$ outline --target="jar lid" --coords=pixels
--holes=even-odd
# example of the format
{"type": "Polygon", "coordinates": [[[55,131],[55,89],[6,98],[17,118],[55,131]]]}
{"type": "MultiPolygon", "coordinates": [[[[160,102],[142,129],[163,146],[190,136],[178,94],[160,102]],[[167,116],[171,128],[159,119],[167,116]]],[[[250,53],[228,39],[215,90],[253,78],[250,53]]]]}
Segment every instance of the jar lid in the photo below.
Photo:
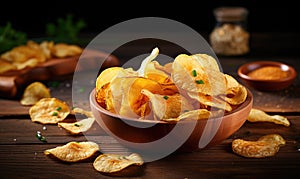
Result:
{"type": "Polygon", "coordinates": [[[232,21],[242,21],[246,20],[246,19],[248,15],[248,10],[246,8],[242,7],[221,7],[214,9],[214,11],[213,11],[217,21],[221,21],[222,22],[227,21],[225,22],[232,21]]]}

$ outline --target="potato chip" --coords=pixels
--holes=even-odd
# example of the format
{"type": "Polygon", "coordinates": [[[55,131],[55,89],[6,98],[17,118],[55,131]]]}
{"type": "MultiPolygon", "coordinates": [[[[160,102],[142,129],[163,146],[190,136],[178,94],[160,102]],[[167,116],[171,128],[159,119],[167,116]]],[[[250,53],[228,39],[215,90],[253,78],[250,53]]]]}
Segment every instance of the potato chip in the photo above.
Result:
{"type": "Polygon", "coordinates": [[[18,69],[16,70],[21,70],[26,68],[27,67],[33,67],[37,66],[39,62],[37,58],[31,58],[29,59],[24,62],[15,62],[11,63],[18,69]]]}
{"type": "Polygon", "coordinates": [[[91,127],[93,124],[95,120],[95,118],[85,118],[87,119],[83,119],[79,121],[73,123],[59,122],[58,121],[58,126],[63,128],[67,131],[72,134],[77,134],[88,131],[91,127]]]}
{"type": "Polygon", "coordinates": [[[162,119],[163,121],[172,122],[176,122],[182,120],[197,120],[208,119],[211,115],[212,113],[206,109],[197,109],[195,110],[187,111],[183,113],[176,118],[172,118],[162,119]]]}
{"type": "Polygon", "coordinates": [[[61,58],[72,56],[80,55],[82,53],[83,49],[80,47],[76,45],[70,45],[63,43],[59,43],[55,44],[51,50],[51,54],[56,57],[61,58]]]}
{"type": "Polygon", "coordinates": [[[149,56],[146,57],[142,62],[140,68],[136,71],[138,72],[138,76],[143,77],[145,77],[145,70],[148,64],[152,62],[151,61],[155,59],[159,53],[159,49],[158,48],[154,48],[149,56]]]}
{"type": "Polygon", "coordinates": [[[190,97],[197,100],[202,104],[206,106],[209,106],[214,107],[228,111],[232,111],[232,107],[225,101],[219,99],[215,97],[209,96],[211,95],[206,95],[202,93],[198,93],[188,92],[189,97],[190,97]]]}
{"type": "Polygon", "coordinates": [[[252,108],[249,115],[247,119],[250,122],[271,122],[277,124],[283,125],[288,127],[289,125],[290,127],[290,123],[289,121],[286,117],[278,115],[269,115],[263,111],[261,110],[252,108]]]}
{"type": "Polygon", "coordinates": [[[29,113],[32,121],[34,122],[38,122],[44,124],[56,124],[61,121],[62,121],[69,115],[70,111],[69,106],[64,102],[56,98],[44,98],[40,100],[29,109],[29,113]]]}
{"type": "Polygon", "coordinates": [[[8,71],[15,70],[17,70],[16,66],[15,66],[12,64],[4,60],[1,60],[0,58],[0,74],[4,73],[8,71]]]}
{"type": "Polygon", "coordinates": [[[206,54],[195,54],[191,56],[196,59],[197,59],[197,61],[201,63],[203,67],[204,67],[213,71],[220,71],[220,68],[215,58],[213,58],[213,57],[206,54]]]}
{"type": "Polygon", "coordinates": [[[45,150],[44,153],[46,155],[52,155],[61,160],[67,162],[76,162],[81,161],[87,159],[91,157],[98,151],[99,151],[99,147],[97,143],[89,141],[85,142],[70,142],[62,146],[60,146],[50,149],[45,150]]]}
{"type": "Polygon", "coordinates": [[[269,157],[273,156],[279,151],[280,147],[286,143],[285,141],[280,135],[276,134],[271,134],[263,136],[256,141],[248,141],[241,139],[237,139],[233,140],[232,144],[232,148],[233,152],[244,157],[251,158],[262,158],[269,157]]]}
{"type": "Polygon", "coordinates": [[[152,64],[153,62],[155,68],[164,72],[169,75],[171,75],[172,71],[172,68],[173,62],[166,63],[164,66],[160,65],[158,61],[152,61],[152,64]]]}
{"type": "Polygon", "coordinates": [[[118,172],[124,169],[129,166],[134,165],[140,166],[143,165],[144,162],[140,155],[136,153],[133,153],[128,156],[115,154],[102,154],[97,157],[94,162],[93,165],[96,170],[103,173],[111,173],[118,172]]]}
{"type": "Polygon", "coordinates": [[[110,67],[112,68],[108,68],[102,71],[99,75],[96,80],[96,89],[97,91],[101,89],[103,85],[104,85],[111,82],[118,74],[122,69],[123,71],[123,68],[119,67],[110,67]]]}
{"type": "Polygon", "coordinates": [[[157,116],[159,120],[173,118],[177,118],[183,111],[192,110],[193,110],[193,106],[190,104],[188,100],[179,94],[171,95],[164,95],[154,94],[148,90],[144,88],[141,92],[141,93],[147,96],[150,100],[152,108],[151,108],[156,116],[157,116]]]}
{"type": "Polygon", "coordinates": [[[94,118],[93,113],[91,111],[85,110],[81,108],[77,107],[73,108],[71,112],[74,114],[75,114],[77,113],[82,114],[90,118],[94,118]]]}
{"type": "Polygon", "coordinates": [[[246,88],[238,83],[238,81],[231,76],[227,74],[224,74],[224,76],[226,80],[226,94],[225,101],[233,105],[237,105],[242,103],[246,100],[247,96],[247,92],[246,88]]]}
{"type": "Polygon", "coordinates": [[[207,68],[203,66],[199,59],[192,56],[187,55],[183,54],[179,54],[175,59],[172,67],[173,69],[171,77],[176,86],[190,92],[196,93],[200,92],[204,94],[213,96],[225,93],[225,79],[223,74],[219,71],[212,69],[207,68]]]}
{"type": "Polygon", "coordinates": [[[40,99],[45,98],[50,98],[51,96],[50,91],[43,83],[39,82],[33,82],[25,88],[24,92],[20,101],[21,104],[24,105],[33,105],[39,101],[40,99]]]}

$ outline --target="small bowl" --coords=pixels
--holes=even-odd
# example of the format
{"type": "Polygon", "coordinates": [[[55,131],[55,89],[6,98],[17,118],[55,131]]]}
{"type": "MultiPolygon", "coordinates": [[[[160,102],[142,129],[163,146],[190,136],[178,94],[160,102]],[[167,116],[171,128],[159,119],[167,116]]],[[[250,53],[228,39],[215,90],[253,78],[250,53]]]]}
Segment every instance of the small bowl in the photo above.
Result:
{"type": "Polygon", "coordinates": [[[170,150],[174,147],[174,151],[170,151],[171,154],[176,151],[185,152],[190,152],[194,151],[218,144],[230,136],[242,126],[246,120],[252,107],[253,101],[253,96],[249,89],[248,91],[248,95],[244,103],[240,105],[232,111],[221,117],[201,120],[186,120],[175,123],[170,123],[162,121],[146,120],[122,117],[116,114],[110,112],[101,107],[97,102],[95,98],[95,88],[90,94],[90,104],[91,110],[97,122],[105,132],[115,138],[120,143],[126,147],[136,151],[149,152],[156,152],[161,153],[170,150]]]}
{"type": "Polygon", "coordinates": [[[238,68],[238,75],[246,85],[262,91],[277,91],[285,89],[289,87],[294,81],[297,75],[296,70],[292,67],[286,64],[280,62],[270,61],[256,61],[254,62],[250,62],[243,65],[238,68]],[[278,79],[259,79],[248,76],[250,72],[259,68],[264,67],[268,67],[266,66],[278,67],[283,71],[289,72],[288,73],[287,77],[282,78],[278,79]]]}

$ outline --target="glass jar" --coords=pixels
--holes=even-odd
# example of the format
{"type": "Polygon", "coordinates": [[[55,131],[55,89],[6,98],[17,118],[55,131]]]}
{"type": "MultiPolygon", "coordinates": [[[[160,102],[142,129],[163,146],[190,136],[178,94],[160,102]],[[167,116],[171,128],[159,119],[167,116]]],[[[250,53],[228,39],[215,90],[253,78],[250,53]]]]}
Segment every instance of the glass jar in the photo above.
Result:
{"type": "Polygon", "coordinates": [[[247,23],[248,9],[241,7],[221,7],[214,9],[213,13],[216,19],[216,23],[215,27],[211,33],[209,37],[210,43],[213,49],[216,54],[228,56],[243,55],[250,51],[249,44],[249,39],[250,35],[247,29],[247,23]]]}

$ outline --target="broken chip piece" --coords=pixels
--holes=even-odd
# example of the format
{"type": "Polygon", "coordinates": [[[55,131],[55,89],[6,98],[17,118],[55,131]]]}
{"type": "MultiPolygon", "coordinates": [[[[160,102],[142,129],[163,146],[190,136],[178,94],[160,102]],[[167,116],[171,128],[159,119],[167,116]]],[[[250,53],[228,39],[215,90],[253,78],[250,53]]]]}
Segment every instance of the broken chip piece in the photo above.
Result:
{"type": "Polygon", "coordinates": [[[105,173],[109,173],[118,172],[122,170],[131,165],[137,165],[139,166],[143,164],[144,162],[140,155],[136,153],[132,153],[132,154],[128,156],[115,154],[102,154],[96,158],[93,164],[94,167],[97,171],[105,173]]]}
{"type": "Polygon", "coordinates": [[[85,142],[76,142],[72,141],[62,146],[60,146],[50,149],[45,150],[44,153],[46,155],[50,155],[50,154],[63,161],[68,162],[76,162],[84,160],[89,158],[94,155],[98,150],[99,152],[99,147],[97,143],[89,141],[85,142]]]}
{"type": "Polygon", "coordinates": [[[83,119],[79,121],[73,123],[59,122],[58,121],[58,126],[64,128],[64,129],[72,134],[77,134],[88,131],[91,127],[93,124],[95,120],[94,118],[85,118],[87,119],[83,119]]]}
{"type": "Polygon", "coordinates": [[[260,137],[257,141],[249,141],[241,139],[237,139],[233,140],[232,144],[232,148],[233,152],[244,157],[251,158],[263,158],[273,156],[279,151],[281,145],[283,145],[286,143],[284,139],[280,135],[276,134],[271,134],[260,137]]]}
{"type": "Polygon", "coordinates": [[[255,108],[251,109],[250,113],[247,119],[250,122],[271,122],[277,124],[283,125],[286,126],[290,126],[290,122],[289,121],[286,117],[278,115],[269,115],[263,111],[258,109],[253,109],[255,108]]]}
{"type": "Polygon", "coordinates": [[[24,105],[33,105],[39,101],[40,99],[45,98],[50,98],[51,96],[49,89],[42,83],[40,82],[33,82],[25,88],[24,92],[20,101],[21,104],[24,105]]]}
{"type": "Polygon", "coordinates": [[[55,124],[61,121],[62,121],[69,115],[70,111],[69,106],[64,102],[56,98],[44,98],[40,100],[29,109],[29,113],[32,121],[34,122],[38,122],[44,124],[55,124]]]}

